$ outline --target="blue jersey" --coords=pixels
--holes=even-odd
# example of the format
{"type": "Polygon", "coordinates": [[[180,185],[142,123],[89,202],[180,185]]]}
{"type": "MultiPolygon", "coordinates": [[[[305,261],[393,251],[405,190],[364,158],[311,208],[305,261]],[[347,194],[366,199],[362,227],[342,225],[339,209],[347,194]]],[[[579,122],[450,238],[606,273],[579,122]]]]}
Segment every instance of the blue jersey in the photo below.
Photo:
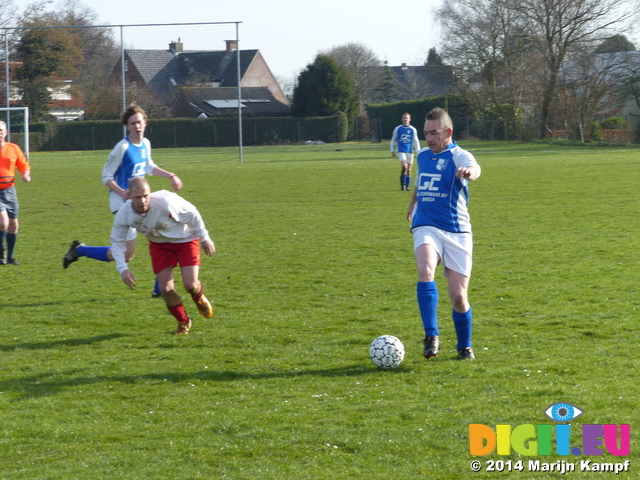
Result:
{"type": "Polygon", "coordinates": [[[417,202],[412,215],[411,228],[423,226],[434,226],[443,230],[455,233],[471,232],[470,218],[468,212],[468,181],[464,179],[459,179],[455,176],[457,168],[473,166],[480,176],[480,167],[472,154],[461,148],[454,142],[443,151],[437,154],[433,153],[429,148],[421,149],[417,156],[417,172],[415,184],[416,188],[417,202]]]}
{"type": "MultiPolygon", "coordinates": [[[[149,140],[144,137],[140,144],[136,145],[130,142],[127,136],[114,147],[109,156],[102,171],[102,180],[105,185],[110,180],[114,180],[120,188],[127,190],[129,186],[129,182],[133,177],[144,176],[151,173],[156,166],[151,157],[151,148],[149,140]]],[[[116,212],[125,201],[112,191],[110,191],[110,207],[112,212],[116,212]]]]}
{"type": "Polygon", "coordinates": [[[420,149],[420,145],[417,131],[414,127],[410,125],[406,127],[404,125],[400,125],[394,129],[392,136],[390,147],[392,154],[396,148],[397,143],[397,153],[412,153],[416,152],[420,149]]]}

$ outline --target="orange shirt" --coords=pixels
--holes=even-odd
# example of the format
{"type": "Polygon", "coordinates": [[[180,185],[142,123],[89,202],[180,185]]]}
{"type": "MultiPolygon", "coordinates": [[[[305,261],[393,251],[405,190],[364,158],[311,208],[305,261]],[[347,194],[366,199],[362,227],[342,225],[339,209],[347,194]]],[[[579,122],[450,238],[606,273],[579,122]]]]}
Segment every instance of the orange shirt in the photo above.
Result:
{"type": "Polygon", "coordinates": [[[30,171],[30,167],[28,161],[20,148],[17,144],[7,142],[5,145],[0,148],[0,189],[4,189],[14,185],[15,168],[17,167],[20,172],[30,171]]]}

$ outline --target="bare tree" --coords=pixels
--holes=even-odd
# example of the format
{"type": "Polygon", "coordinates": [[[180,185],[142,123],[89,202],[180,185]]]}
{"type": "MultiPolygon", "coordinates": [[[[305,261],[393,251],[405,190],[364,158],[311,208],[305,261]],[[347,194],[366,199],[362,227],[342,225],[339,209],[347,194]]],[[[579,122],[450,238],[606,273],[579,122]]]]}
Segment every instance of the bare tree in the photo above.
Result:
{"type": "Polygon", "coordinates": [[[384,81],[384,76],[383,63],[375,54],[372,50],[362,44],[353,42],[334,47],[323,54],[330,56],[340,65],[346,69],[351,81],[353,94],[357,97],[360,105],[360,109],[363,110],[365,104],[373,99],[379,87],[380,83],[384,81]]]}
{"type": "Polygon", "coordinates": [[[526,23],[525,28],[531,39],[534,47],[541,55],[544,61],[544,68],[541,72],[540,83],[542,87],[542,93],[540,105],[540,137],[544,138],[551,130],[550,122],[552,105],[557,96],[559,74],[567,57],[571,52],[609,36],[614,28],[619,32],[628,21],[637,15],[638,9],[637,3],[626,0],[520,0],[515,7],[526,23]]]}
{"type": "Polygon", "coordinates": [[[556,120],[562,123],[566,132],[573,138],[578,138],[583,142],[591,136],[593,122],[599,117],[609,117],[619,114],[622,109],[619,93],[622,80],[621,69],[626,63],[622,56],[607,54],[594,55],[592,49],[573,51],[560,72],[557,95],[557,108],[558,116],[556,120]]]}
{"type": "Polygon", "coordinates": [[[16,12],[17,10],[14,4],[13,0],[0,0],[0,27],[5,27],[14,26],[15,22],[17,18],[16,12]]]}
{"type": "Polygon", "coordinates": [[[499,111],[508,137],[513,135],[524,103],[528,98],[535,98],[535,84],[530,81],[532,71],[537,65],[537,57],[532,50],[532,43],[528,37],[523,19],[516,8],[519,0],[451,0],[437,12],[445,34],[441,51],[446,52],[447,61],[455,67],[459,90],[464,94],[476,113],[481,114],[488,109],[499,111]]]}

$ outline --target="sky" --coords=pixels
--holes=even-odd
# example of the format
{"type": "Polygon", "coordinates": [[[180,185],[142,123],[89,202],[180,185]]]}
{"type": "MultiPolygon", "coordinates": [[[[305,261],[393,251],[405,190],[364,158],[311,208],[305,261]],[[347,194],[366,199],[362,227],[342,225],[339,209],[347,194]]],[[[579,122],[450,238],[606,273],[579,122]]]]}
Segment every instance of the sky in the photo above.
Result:
{"type": "MultiPolygon", "coordinates": [[[[428,0],[403,4],[387,0],[368,1],[360,0],[324,0],[320,3],[295,0],[272,0],[268,1],[246,0],[235,1],[207,0],[182,3],[176,0],[76,0],[82,5],[96,12],[100,25],[126,25],[213,22],[240,22],[238,28],[241,50],[256,49],[260,51],[274,75],[284,81],[292,81],[322,51],[351,42],[357,42],[369,48],[383,61],[387,61],[390,66],[423,64],[430,48],[437,47],[438,30],[433,20],[434,12],[444,0],[428,0]]],[[[235,26],[221,28],[207,40],[215,45],[195,45],[216,29],[205,30],[201,27],[176,28],[150,28],[122,29],[125,33],[125,48],[167,49],[169,43],[180,38],[186,50],[195,49],[220,50],[225,48],[224,39],[235,39],[235,26]],[[197,31],[198,40],[189,35],[197,31]]]]}

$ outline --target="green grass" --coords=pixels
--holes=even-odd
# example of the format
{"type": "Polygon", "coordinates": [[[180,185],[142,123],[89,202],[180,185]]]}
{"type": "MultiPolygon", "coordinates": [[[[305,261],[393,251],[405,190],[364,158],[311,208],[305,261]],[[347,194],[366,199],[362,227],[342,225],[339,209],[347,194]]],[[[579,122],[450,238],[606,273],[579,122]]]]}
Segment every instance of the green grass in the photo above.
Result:
{"type": "MultiPolygon", "coordinates": [[[[203,257],[201,276],[216,313],[210,321],[197,316],[189,337],[173,337],[174,323],[160,300],[149,299],[153,280],[145,239],[139,239],[137,258],[130,264],[139,281],[133,293],[121,281],[113,265],[84,259],[63,270],[60,261],[73,238],[97,246],[108,243],[111,222],[106,191],[99,178],[107,152],[33,153],[33,183],[18,183],[22,222],[16,255],[22,266],[2,266],[3,290],[0,310],[5,337],[0,342],[0,479],[346,479],[577,478],[580,474],[470,472],[468,424],[550,424],[543,410],[560,400],[574,404],[586,413],[573,423],[572,447],[581,443],[580,423],[631,423],[631,457],[532,457],[542,461],[633,461],[629,477],[600,472],[594,478],[638,478],[637,381],[639,239],[637,185],[640,151],[635,148],[585,148],[507,143],[463,143],[483,166],[482,178],[470,185],[475,246],[470,298],[474,311],[475,362],[457,362],[446,284],[439,271],[441,332],[444,348],[436,361],[421,358],[422,329],[415,300],[416,276],[406,214],[409,194],[398,189],[399,166],[381,143],[247,148],[241,165],[236,149],[154,150],[156,163],[179,174],[186,185],[181,194],[199,207],[219,251],[213,258],[203,257]],[[407,351],[403,366],[393,371],[377,371],[368,360],[368,344],[381,333],[402,338],[407,351]]],[[[530,460],[515,453],[503,458],[494,454],[479,460],[530,460]]],[[[169,187],[165,179],[151,178],[153,189],[169,187]]],[[[195,306],[185,297],[186,310],[195,316],[195,306]]]]}

